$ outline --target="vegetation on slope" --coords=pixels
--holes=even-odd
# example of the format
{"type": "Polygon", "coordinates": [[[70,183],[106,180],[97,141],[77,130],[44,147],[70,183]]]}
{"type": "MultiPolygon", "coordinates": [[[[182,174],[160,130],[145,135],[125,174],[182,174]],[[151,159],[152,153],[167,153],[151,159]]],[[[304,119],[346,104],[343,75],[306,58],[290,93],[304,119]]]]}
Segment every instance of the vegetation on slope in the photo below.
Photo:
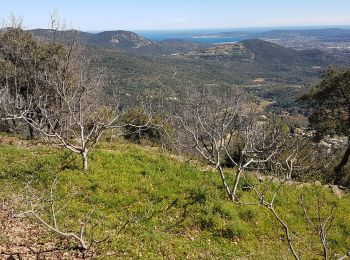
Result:
{"type": "MultiPolygon", "coordinates": [[[[90,213],[92,222],[99,224],[95,229],[97,239],[109,236],[107,240],[94,246],[95,256],[112,259],[125,257],[149,259],[172,258],[214,258],[219,259],[243,257],[254,259],[274,259],[281,256],[289,257],[283,230],[267,209],[261,206],[236,205],[229,201],[221,186],[220,177],[210,171],[203,172],[171,155],[167,155],[156,148],[134,145],[121,140],[111,143],[101,143],[91,155],[91,166],[88,172],[81,172],[79,158],[72,154],[32,142],[22,141],[17,138],[2,135],[0,149],[0,174],[1,196],[5,201],[15,194],[24,200],[17,203],[12,202],[15,212],[25,211],[28,207],[28,201],[32,200],[43,217],[50,220],[48,215],[49,203],[47,199],[55,173],[59,172],[58,183],[55,195],[57,208],[71,201],[58,216],[58,225],[67,230],[78,231],[82,220],[90,213]]],[[[336,205],[333,225],[329,232],[328,238],[331,255],[335,253],[344,254],[350,247],[350,228],[347,224],[350,220],[349,195],[339,198],[334,195],[325,187],[320,186],[291,184],[284,187],[276,198],[276,208],[289,225],[293,233],[295,247],[303,258],[318,258],[322,250],[315,233],[304,218],[302,208],[298,201],[303,193],[310,208],[310,214],[313,214],[313,203],[316,195],[327,202],[323,210],[327,211],[332,205],[336,205]]],[[[245,189],[245,182],[241,182],[241,189],[245,190],[243,199],[248,200],[254,196],[253,192],[245,189]]],[[[40,241],[50,240],[52,236],[44,230],[40,241]]],[[[5,245],[8,237],[1,237],[1,244],[5,245]]],[[[256,178],[248,177],[253,182],[259,182],[256,178]]]]}
{"type": "MultiPolygon", "coordinates": [[[[109,31],[95,34],[83,32],[79,32],[80,39],[83,44],[94,46],[90,50],[99,54],[102,62],[108,69],[111,84],[109,84],[107,91],[122,89],[129,93],[149,93],[153,95],[165,92],[169,96],[177,96],[184,92],[193,85],[209,85],[219,87],[218,91],[240,85],[250,86],[256,78],[265,78],[264,84],[259,84],[257,90],[254,85],[250,90],[258,96],[275,102],[273,107],[275,111],[286,110],[297,113],[300,109],[294,99],[299,96],[300,92],[304,92],[318,81],[323,71],[332,64],[341,67],[349,66],[348,58],[316,49],[304,50],[297,50],[285,47],[269,42],[256,39],[248,39],[238,44],[244,47],[225,55],[220,55],[220,49],[228,47],[226,45],[210,46],[210,45],[178,40],[167,40],[159,42],[152,42],[134,33],[126,31],[109,31]],[[207,55],[207,50],[210,50],[211,55],[207,55]],[[177,53],[179,55],[168,55],[177,53]]],[[[331,38],[349,31],[335,30],[309,30],[304,31],[274,31],[254,37],[267,37],[288,35],[293,38],[297,35],[304,35],[308,33],[325,38],[325,34],[331,38]]],[[[58,31],[39,29],[30,31],[38,38],[46,40],[55,38],[59,41],[68,42],[77,30],[58,31]]]]}
{"type": "MultiPolygon", "coordinates": [[[[30,217],[66,239],[59,246],[67,250],[66,242],[72,244],[71,251],[91,252],[93,257],[124,257],[211,258],[289,256],[287,244],[296,259],[308,258],[322,251],[318,236],[322,239],[324,259],[336,254],[346,251],[348,234],[346,202],[348,198],[335,198],[326,187],[297,184],[290,180],[304,180],[300,174],[313,171],[319,180],[324,180],[324,171],[329,165],[323,149],[312,149],[317,147],[306,147],[308,140],[292,133],[278,118],[259,117],[243,90],[233,93],[221,91],[228,85],[217,85],[215,76],[232,77],[231,70],[221,70],[215,65],[235,67],[239,55],[230,60],[230,52],[226,63],[215,55],[208,59],[181,57],[159,60],[141,57],[142,65],[135,55],[129,67],[121,66],[126,70],[118,75],[121,79],[130,72],[142,83],[147,82],[157,96],[165,88],[155,85],[154,75],[180,88],[193,78],[200,83],[214,82],[216,89],[188,93],[187,99],[169,97],[175,89],[168,88],[161,97],[163,107],[170,110],[158,111],[153,119],[151,108],[136,108],[137,101],[134,95],[125,92],[123,97],[130,97],[130,103],[104,100],[102,91],[93,80],[102,72],[85,70],[90,63],[80,63],[80,48],[74,49],[76,40],[70,46],[53,43],[37,42],[19,27],[2,34],[2,56],[4,67],[1,101],[3,120],[9,123],[8,132],[25,131],[26,126],[40,134],[46,142],[68,148],[68,152],[12,138],[6,145],[6,136],[2,137],[0,178],[3,183],[4,211],[11,217],[30,217]],[[179,144],[183,144],[182,155],[197,152],[222,175],[220,179],[213,171],[201,171],[183,162],[184,158],[175,157],[155,148],[130,145],[118,139],[108,144],[99,142],[106,130],[119,129],[117,133],[140,142],[143,135],[161,142],[160,134],[166,127],[148,130],[148,126],[158,125],[169,111],[174,120],[167,121],[179,144]],[[75,152],[82,156],[85,173],[81,172],[76,155],[69,152],[75,152]],[[135,67],[150,74],[146,79],[132,71],[135,67]],[[39,64],[32,73],[17,74],[18,68],[25,73],[32,64],[39,64]],[[58,50],[54,55],[39,55],[47,46],[47,51],[58,50]],[[155,61],[162,70],[153,70],[147,66],[155,61]],[[253,176],[253,169],[270,176],[253,176]],[[204,72],[209,69],[213,73],[221,71],[214,76],[204,72]],[[87,156],[93,165],[88,171],[87,156]],[[21,142],[26,147],[18,148],[17,142],[21,142]],[[23,43],[22,38],[28,39],[31,44],[23,43]],[[172,66],[162,68],[171,60],[172,66]],[[95,238],[105,238],[97,244],[95,238]],[[279,190],[287,182],[291,185],[279,190]],[[41,62],[37,63],[37,57],[42,57],[41,62]],[[22,125],[15,124],[20,118],[22,125]],[[12,211],[23,213],[12,215],[12,211]],[[128,110],[128,104],[135,110],[128,110]],[[306,202],[302,208],[300,201],[306,202]]],[[[264,51],[264,43],[243,64],[258,68],[259,53],[264,51]]],[[[3,237],[5,254],[11,255],[11,239],[5,231],[3,237]]],[[[134,90],[143,95],[147,92],[135,84],[135,79],[128,79],[134,90]]],[[[102,59],[110,58],[110,50],[94,49],[103,53],[102,59]]],[[[276,47],[281,60],[286,58],[283,47],[276,47]]],[[[279,69],[270,71],[271,75],[285,69],[270,63],[265,63],[279,69]]],[[[123,54],[124,62],[130,62],[129,54],[123,54]]],[[[113,89],[113,75],[107,81],[113,89]]],[[[330,187],[343,196],[337,186],[330,187]]],[[[269,52],[265,59],[274,59],[269,52]]],[[[17,246],[28,247],[25,241],[17,246]]],[[[260,77],[254,83],[265,82],[260,77]]],[[[228,51],[224,47],[222,55],[228,51]]]]}
{"type": "Polygon", "coordinates": [[[323,53],[317,50],[298,51],[260,40],[248,40],[238,44],[239,48],[235,47],[218,46],[176,55],[156,56],[142,56],[129,54],[113,49],[93,48],[89,50],[95,53],[106,67],[110,83],[107,87],[107,92],[111,92],[116,89],[121,90],[132,95],[150,93],[154,96],[166,96],[179,97],[189,89],[200,86],[210,87],[220,92],[235,88],[239,85],[247,87],[252,94],[270,101],[275,101],[274,106],[276,111],[287,110],[291,112],[298,112],[300,108],[295,99],[307,91],[310,87],[318,82],[324,69],[333,64],[343,68],[349,64],[348,60],[342,57],[323,53]],[[253,81],[258,78],[263,78],[262,82],[258,84],[253,81]]]}

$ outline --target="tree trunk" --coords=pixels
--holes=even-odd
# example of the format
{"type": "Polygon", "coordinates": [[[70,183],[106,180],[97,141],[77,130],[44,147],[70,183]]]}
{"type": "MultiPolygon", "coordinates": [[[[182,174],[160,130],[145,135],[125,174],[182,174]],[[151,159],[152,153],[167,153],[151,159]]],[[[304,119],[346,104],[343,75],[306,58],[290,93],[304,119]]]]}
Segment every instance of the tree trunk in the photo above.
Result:
{"type": "Polygon", "coordinates": [[[232,189],[231,194],[231,198],[234,202],[235,201],[237,200],[236,195],[238,186],[240,179],[243,169],[242,169],[239,167],[238,167],[235,180],[234,183],[233,189],[232,189]]]}
{"type": "Polygon", "coordinates": [[[82,154],[83,166],[83,170],[86,171],[88,170],[88,162],[87,151],[84,151],[80,154],[82,154]]]}
{"type": "Polygon", "coordinates": [[[343,175],[343,169],[347,164],[349,160],[350,154],[350,139],[348,142],[348,146],[344,154],[340,163],[335,167],[334,171],[335,177],[334,175],[334,180],[335,184],[341,184],[342,179],[343,175]]]}
{"type": "Polygon", "coordinates": [[[33,125],[28,124],[28,139],[30,140],[34,140],[35,138],[35,131],[33,127],[31,126],[33,125]]]}

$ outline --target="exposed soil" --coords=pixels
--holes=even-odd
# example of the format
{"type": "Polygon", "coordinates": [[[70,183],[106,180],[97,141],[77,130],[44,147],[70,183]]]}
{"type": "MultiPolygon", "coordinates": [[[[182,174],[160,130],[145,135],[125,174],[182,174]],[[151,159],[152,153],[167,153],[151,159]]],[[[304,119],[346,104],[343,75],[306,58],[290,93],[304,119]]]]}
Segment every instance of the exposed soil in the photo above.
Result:
{"type": "Polygon", "coordinates": [[[74,247],[72,241],[59,237],[54,236],[47,230],[34,221],[28,218],[18,218],[10,209],[3,205],[0,209],[0,259],[18,260],[21,259],[90,259],[94,258],[94,254],[91,249],[89,252],[82,252],[74,247]]]}

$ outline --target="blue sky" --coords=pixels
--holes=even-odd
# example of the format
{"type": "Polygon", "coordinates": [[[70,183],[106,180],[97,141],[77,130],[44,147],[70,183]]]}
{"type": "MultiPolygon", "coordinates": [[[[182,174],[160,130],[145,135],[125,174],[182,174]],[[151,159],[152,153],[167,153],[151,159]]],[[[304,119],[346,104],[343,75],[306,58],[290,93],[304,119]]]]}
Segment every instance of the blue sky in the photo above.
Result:
{"type": "Polygon", "coordinates": [[[350,0],[123,0],[1,0],[0,7],[0,19],[6,19],[11,12],[18,16],[23,16],[24,24],[29,28],[48,28],[49,14],[56,10],[60,17],[75,28],[83,30],[109,30],[120,29],[131,30],[184,29],[236,28],[253,27],[270,27],[315,25],[350,25],[350,0]]]}

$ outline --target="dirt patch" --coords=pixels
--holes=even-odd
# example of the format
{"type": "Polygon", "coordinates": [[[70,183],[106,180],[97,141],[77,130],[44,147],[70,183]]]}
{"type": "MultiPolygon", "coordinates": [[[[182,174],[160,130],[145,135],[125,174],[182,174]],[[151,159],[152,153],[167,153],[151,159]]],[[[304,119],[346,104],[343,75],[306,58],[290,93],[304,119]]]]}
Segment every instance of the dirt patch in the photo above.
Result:
{"type": "Polygon", "coordinates": [[[0,208],[0,259],[11,259],[15,260],[20,259],[89,259],[94,258],[93,252],[82,252],[72,246],[72,243],[66,239],[51,236],[47,230],[31,219],[16,217],[12,210],[4,206],[0,208]]]}
{"type": "Polygon", "coordinates": [[[24,148],[29,148],[37,146],[45,146],[45,143],[39,140],[28,140],[24,139],[19,136],[14,135],[2,134],[0,132],[0,145],[11,145],[24,148]]]}
{"type": "Polygon", "coordinates": [[[251,80],[251,83],[256,84],[261,84],[265,82],[267,80],[264,78],[257,78],[253,80],[251,80]]]}

